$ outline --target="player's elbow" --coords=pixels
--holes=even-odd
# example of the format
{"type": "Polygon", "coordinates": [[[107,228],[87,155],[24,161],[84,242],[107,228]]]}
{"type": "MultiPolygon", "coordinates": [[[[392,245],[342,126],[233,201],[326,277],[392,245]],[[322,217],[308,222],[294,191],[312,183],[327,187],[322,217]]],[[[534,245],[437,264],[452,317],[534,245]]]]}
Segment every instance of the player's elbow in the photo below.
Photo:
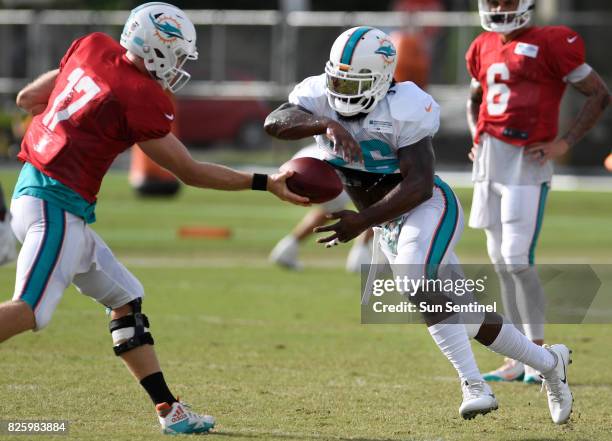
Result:
{"type": "Polygon", "coordinates": [[[28,111],[35,105],[34,100],[31,92],[26,89],[21,90],[17,95],[16,100],[16,105],[20,108],[24,110],[28,111]]]}
{"type": "Polygon", "coordinates": [[[177,168],[173,171],[176,177],[187,186],[199,187],[203,187],[201,180],[202,179],[198,179],[198,175],[196,172],[195,168],[191,168],[187,166],[177,168]]]}
{"type": "Polygon", "coordinates": [[[281,119],[277,117],[277,112],[273,112],[268,115],[264,122],[264,128],[265,132],[269,135],[277,138],[281,138],[282,131],[282,126],[281,119]]]}

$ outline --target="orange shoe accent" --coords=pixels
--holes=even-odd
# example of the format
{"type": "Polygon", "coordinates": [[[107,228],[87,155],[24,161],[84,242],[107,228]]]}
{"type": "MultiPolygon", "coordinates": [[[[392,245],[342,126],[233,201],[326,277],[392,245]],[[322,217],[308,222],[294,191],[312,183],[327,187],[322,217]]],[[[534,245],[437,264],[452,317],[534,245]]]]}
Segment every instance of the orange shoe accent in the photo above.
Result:
{"type": "Polygon", "coordinates": [[[164,403],[160,403],[156,405],[156,410],[159,416],[165,417],[170,411],[172,407],[167,403],[165,401],[164,403]]]}

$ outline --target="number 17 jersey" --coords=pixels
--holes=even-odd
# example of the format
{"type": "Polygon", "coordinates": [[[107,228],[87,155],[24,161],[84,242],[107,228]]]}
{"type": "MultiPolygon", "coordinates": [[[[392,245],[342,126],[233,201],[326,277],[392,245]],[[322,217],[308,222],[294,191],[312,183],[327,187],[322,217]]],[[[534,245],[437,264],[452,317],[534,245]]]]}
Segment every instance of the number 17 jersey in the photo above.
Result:
{"type": "Polygon", "coordinates": [[[135,143],[163,137],[169,133],[174,116],[173,105],[162,88],[153,78],[137,69],[125,56],[125,49],[109,36],[102,33],[93,33],[75,41],[61,60],[58,74],[45,111],[34,118],[23,139],[19,159],[30,164],[46,176],[58,181],[79,195],[89,203],[94,203],[103,178],[115,157],[135,143]]]}
{"type": "Polygon", "coordinates": [[[499,34],[491,32],[482,33],[474,41],[466,54],[467,68],[473,79],[479,82],[483,91],[483,97],[478,119],[476,143],[482,132],[487,133],[505,142],[519,146],[551,141],[557,136],[560,103],[568,80],[568,75],[585,63],[585,50],[583,40],[575,31],[563,26],[530,27],[512,40],[504,44],[499,34]]]}

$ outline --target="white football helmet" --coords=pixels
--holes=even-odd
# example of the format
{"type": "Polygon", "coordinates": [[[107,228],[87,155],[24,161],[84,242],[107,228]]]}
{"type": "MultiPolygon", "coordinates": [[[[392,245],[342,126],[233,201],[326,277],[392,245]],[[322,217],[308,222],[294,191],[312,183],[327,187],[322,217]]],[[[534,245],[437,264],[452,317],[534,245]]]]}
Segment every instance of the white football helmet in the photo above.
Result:
{"type": "Polygon", "coordinates": [[[373,110],[378,101],[384,98],[391,84],[397,61],[396,50],[389,36],[380,30],[372,27],[361,26],[349,29],[341,34],[335,41],[330,52],[330,57],[325,67],[326,79],[326,92],[329,104],[335,111],[344,116],[351,116],[361,113],[368,113],[373,110]]]}
{"type": "Polygon", "coordinates": [[[191,76],[182,68],[187,60],[196,60],[198,56],[196,45],[196,34],[194,26],[182,10],[170,4],[159,2],[151,2],[139,6],[132,10],[121,35],[120,44],[135,55],[143,58],[147,69],[154,78],[166,89],[176,92],[188,82],[191,76]]]}
{"type": "Polygon", "coordinates": [[[488,0],[478,0],[479,9],[479,13],[481,20],[481,25],[485,30],[495,32],[506,34],[526,26],[530,22],[533,11],[535,7],[535,0],[518,0],[517,9],[512,11],[491,11],[488,0]]]}

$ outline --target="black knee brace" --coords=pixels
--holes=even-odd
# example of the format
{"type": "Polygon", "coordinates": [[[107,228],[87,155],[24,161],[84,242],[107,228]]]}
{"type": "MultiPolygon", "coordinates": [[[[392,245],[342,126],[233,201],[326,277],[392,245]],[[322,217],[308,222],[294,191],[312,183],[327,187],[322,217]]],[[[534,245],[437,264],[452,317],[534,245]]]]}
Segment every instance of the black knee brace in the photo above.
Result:
{"type": "Polygon", "coordinates": [[[145,315],[141,313],[141,309],[142,299],[140,298],[127,303],[132,306],[133,313],[111,321],[109,324],[109,329],[113,338],[114,352],[118,356],[135,348],[147,344],[153,345],[154,341],[151,335],[148,331],[149,323],[148,319],[145,315]]]}

